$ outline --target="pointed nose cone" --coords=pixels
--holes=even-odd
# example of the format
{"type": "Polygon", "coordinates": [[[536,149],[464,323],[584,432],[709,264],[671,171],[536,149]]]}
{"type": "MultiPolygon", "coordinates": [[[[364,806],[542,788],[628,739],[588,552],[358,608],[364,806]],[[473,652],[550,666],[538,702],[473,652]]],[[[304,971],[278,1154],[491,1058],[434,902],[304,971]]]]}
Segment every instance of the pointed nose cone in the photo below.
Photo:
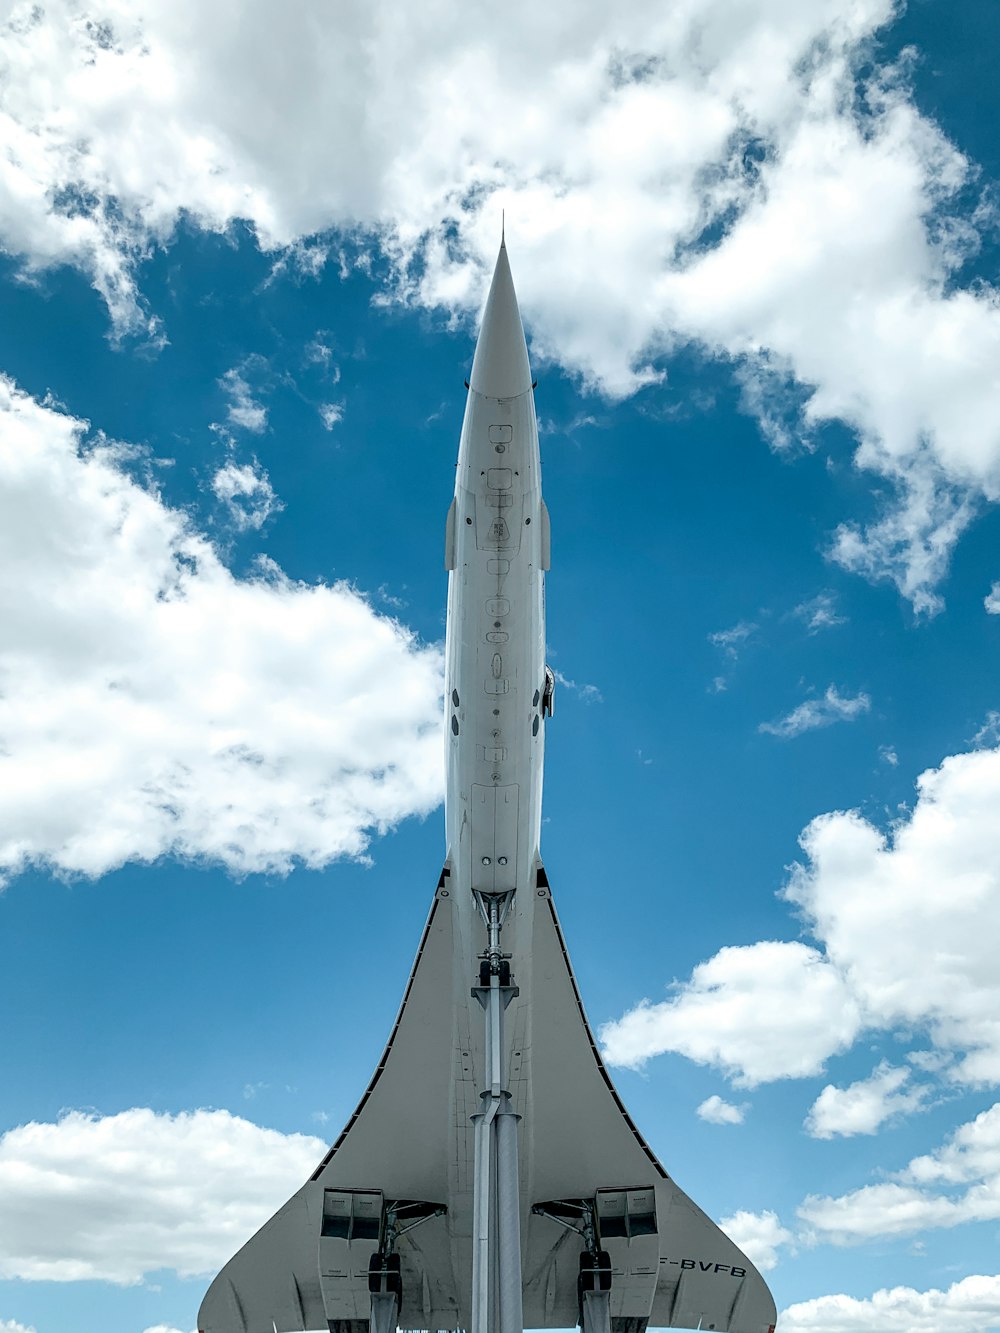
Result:
{"type": "Polygon", "coordinates": [[[470,386],[473,391],[488,397],[505,398],[519,396],[531,388],[531,376],[525,339],[505,246],[502,241],[478,337],[470,379],[470,386]]]}

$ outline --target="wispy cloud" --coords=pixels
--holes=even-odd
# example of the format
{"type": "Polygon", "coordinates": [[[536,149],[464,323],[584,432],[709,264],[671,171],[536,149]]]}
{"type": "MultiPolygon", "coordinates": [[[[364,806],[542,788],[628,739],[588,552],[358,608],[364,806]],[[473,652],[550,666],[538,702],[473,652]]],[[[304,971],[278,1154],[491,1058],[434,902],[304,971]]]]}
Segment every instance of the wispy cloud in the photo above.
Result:
{"type": "Polygon", "coordinates": [[[1000,742],[1000,711],[990,709],[982,725],[971,739],[973,745],[979,747],[993,746],[1000,742]]]}
{"type": "Polygon", "coordinates": [[[304,349],[304,358],[306,365],[318,365],[322,368],[330,383],[334,384],[338,383],[341,377],[340,369],[333,359],[334,355],[333,347],[325,340],[329,335],[324,331],[318,331],[314,338],[307,343],[304,349]]]}
{"type": "Polygon", "coordinates": [[[250,384],[245,375],[248,362],[241,366],[232,368],[221,377],[219,384],[228,399],[227,414],[229,424],[236,428],[259,434],[265,430],[267,425],[267,408],[255,398],[250,384]]]}
{"type": "Polygon", "coordinates": [[[986,610],[989,614],[1000,615],[1000,581],[996,581],[992,586],[990,591],[984,600],[984,605],[986,610]]]}
{"type": "Polygon", "coordinates": [[[726,655],[735,660],[742,649],[758,629],[757,623],[741,621],[729,629],[712,633],[707,637],[711,643],[722,650],[726,655]]]}
{"type": "Polygon", "coordinates": [[[835,685],[830,685],[821,698],[806,700],[785,716],[774,721],[761,723],[758,728],[760,732],[774,735],[782,739],[791,739],[811,730],[824,728],[838,722],[851,721],[870,711],[871,704],[870,697],[863,692],[853,697],[841,695],[835,685]]]}
{"type": "Polygon", "coordinates": [[[792,616],[803,621],[809,634],[815,634],[824,629],[832,628],[847,622],[847,618],[837,612],[835,594],[824,592],[801,603],[792,610],[792,616]]]}
{"type": "Polygon", "coordinates": [[[282,252],[272,265],[271,271],[262,286],[268,287],[278,278],[284,275],[289,275],[300,281],[308,278],[315,279],[320,276],[329,256],[330,248],[319,242],[298,238],[282,252]]]}
{"type": "Polygon", "coordinates": [[[212,490],[240,530],[259,530],[271,515],[281,510],[284,506],[273,490],[267,473],[255,458],[250,463],[242,465],[229,461],[216,471],[212,480],[212,490]]]}
{"type": "Polygon", "coordinates": [[[567,677],[557,669],[553,673],[558,684],[566,689],[577,693],[582,702],[590,704],[603,702],[603,696],[600,690],[596,685],[588,683],[579,683],[567,677]]]}
{"type": "Polygon", "coordinates": [[[328,402],[320,405],[318,409],[323,426],[328,431],[332,431],[333,427],[343,419],[344,413],[344,405],[339,403],[328,402]]]}

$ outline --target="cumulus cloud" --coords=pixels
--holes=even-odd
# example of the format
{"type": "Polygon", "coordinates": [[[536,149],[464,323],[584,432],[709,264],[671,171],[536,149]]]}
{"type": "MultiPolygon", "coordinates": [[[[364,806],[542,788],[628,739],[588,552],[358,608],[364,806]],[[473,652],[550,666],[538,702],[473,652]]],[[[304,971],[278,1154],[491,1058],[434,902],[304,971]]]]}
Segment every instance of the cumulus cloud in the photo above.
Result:
{"type": "MultiPolygon", "coordinates": [[[[783,892],[817,943],[768,941],[720,950],[658,1004],[646,1000],[600,1030],[609,1061],[634,1067],[668,1050],[721,1069],[745,1084],[819,1073],[826,1058],[849,1047],[862,1031],[908,1031],[927,1034],[936,1054],[956,1057],[946,1070],[947,1078],[963,1084],[1000,1083],[1000,982],[995,949],[1000,923],[1000,747],[952,756],[919,778],[914,810],[886,833],[855,812],[833,812],[814,819],[799,838],[806,859],[794,868],[783,892]]],[[[844,1112],[844,1093],[827,1098],[844,1112]]]]}
{"type": "Polygon", "coordinates": [[[741,1210],[731,1216],[721,1219],[720,1227],[747,1255],[757,1268],[764,1272],[777,1266],[779,1248],[790,1243],[793,1238],[791,1232],[782,1226],[777,1215],[770,1210],[759,1214],[741,1210]]]}
{"type": "Polygon", "coordinates": [[[780,1315],[779,1326],[783,1333],[870,1333],[877,1329],[881,1333],[983,1333],[1000,1327],[1000,1276],[977,1276],[966,1277],[945,1290],[933,1289],[922,1292],[906,1286],[879,1290],[869,1299],[859,1299],[845,1295],[829,1295],[789,1306],[780,1315]]]}
{"type": "MultiPolygon", "coordinates": [[[[29,1327],[13,1320],[4,1320],[0,1319],[0,1333],[36,1333],[34,1327],[29,1327]]],[[[155,1333],[152,1330],[148,1333],[155,1333]]]]}
{"type": "Polygon", "coordinates": [[[808,860],[795,869],[785,896],[802,911],[814,934],[823,942],[827,959],[846,980],[871,1027],[911,1026],[926,1030],[939,1049],[965,1053],[951,1076],[969,1082],[1000,1082],[1000,981],[993,944],[1000,933],[1000,748],[953,755],[918,779],[914,811],[887,835],[854,812],[837,812],[814,819],[800,839],[808,860]]]}
{"type": "Polygon", "coordinates": [[[150,861],[167,854],[217,861],[235,872],[286,871],[297,861],[320,867],[336,857],[363,855],[372,832],[434,807],[443,789],[440,731],[441,656],[343,584],[307,586],[291,582],[269,561],[250,578],[234,578],[210,543],[130,473],[143,461],[123,445],[85,438],[85,425],[0,379],[0,613],[4,626],[0,666],[0,874],[36,865],[97,876],[129,860],[150,861]]]}
{"type": "Polygon", "coordinates": [[[845,1088],[827,1085],[821,1092],[807,1115],[805,1126],[808,1133],[816,1138],[848,1137],[859,1134],[874,1134],[885,1121],[918,1108],[924,1103],[929,1091],[925,1086],[907,1087],[912,1077],[911,1069],[895,1067],[883,1060],[867,1079],[858,1081],[845,1088]]]}
{"type": "Polygon", "coordinates": [[[5,1278],[50,1281],[98,1280],[135,1285],[148,1273],[167,1268],[186,1278],[216,1271],[307,1178],[326,1149],[322,1140],[299,1134],[288,1135],[260,1127],[224,1111],[199,1111],[172,1116],[139,1107],[106,1117],[70,1111],[54,1123],[32,1123],[10,1130],[0,1138],[0,1273],[5,1278]]]}
{"type": "Polygon", "coordinates": [[[214,6],[208,16],[191,0],[51,0],[44,8],[19,0],[3,24],[2,134],[10,149],[0,169],[0,239],[31,273],[68,261],[90,274],[121,332],[155,325],[140,292],[143,256],[169,238],[179,219],[218,231],[246,218],[263,247],[287,249],[275,262],[307,277],[339,242],[318,234],[339,226],[389,259],[386,296],[472,315],[480,302],[504,206],[536,358],[552,358],[614,396],[658,378],[657,357],[691,342],[738,365],[746,401],[772,442],[814,441],[823,422],[842,421],[858,438],[857,464],[894,487],[898,500],[865,531],[845,522],[832,547],[838,561],[871,577],[891,577],[916,606],[932,611],[951,547],[979,501],[1000,495],[1000,387],[994,378],[1000,313],[991,289],[962,284],[961,267],[979,243],[977,217],[959,194],[974,176],[964,157],[912,103],[905,69],[872,66],[872,39],[898,12],[892,0],[690,0],[611,7],[593,0],[548,11],[544,24],[528,0],[512,0],[502,38],[454,21],[452,10],[352,0],[326,15],[304,0],[283,7],[279,36],[264,0],[214,6]],[[584,295],[576,279],[582,270],[593,275],[584,295]]]}
{"type": "Polygon", "coordinates": [[[1000,615],[1000,581],[996,581],[992,586],[984,601],[985,610],[990,614],[1000,615]]]}
{"type": "Polygon", "coordinates": [[[782,739],[791,739],[811,730],[821,729],[840,721],[852,721],[869,711],[871,702],[869,696],[862,692],[853,697],[841,695],[835,686],[831,684],[821,698],[806,700],[787,715],[772,722],[761,723],[758,728],[760,732],[774,735],[782,739]]]}
{"type": "Polygon", "coordinates": [[[932,1228],[950,1227],[970,1221],[994,1221],[1000,1218],[1000,1103],[955,1130],[946,1143],[932,1153],[916,1157],[887,1181],[865,1186],[836,1197],[808,1196],[797,1211],[808,1237],[845,1246],[879,1237],[906,1235],[932,1228]]]}
{"type": "Polygon", "coordinates": [[[742,1124],[745,1118],[746,1106],[731,1104],[716,1094],[703,1101],[696,1109],[697,1116],[709,1123],[720,1124],[742,1124]]]}
{"type": "Polygon", "coordinates": [[[690,982],[675,986],[676,995],[655,1005],[645,1000],[618,1020],[603,1025],[599,1034],[610,1063],[637,1068],[657,1054],[673,1050],[701,1063],[717,1065],[745,1087],[785,1077],[803,1077],[818,1073],[828,1055],[853,1043],[860,1026],[860,1012],[843,977],[817,950],[799,942],[768,941],[749,946],[728,947],[694,969],[690,982]]]}
{"type": "Polygon", "coordinates": [[[271,515],[281,510],[284,506],[273,490],[266,471],[255,458],[251,463],[240,465],[231,459],[215,472],[211,483],[213,492],[223,505],[238,528],[242,530],[259,530],[271,515]]]}

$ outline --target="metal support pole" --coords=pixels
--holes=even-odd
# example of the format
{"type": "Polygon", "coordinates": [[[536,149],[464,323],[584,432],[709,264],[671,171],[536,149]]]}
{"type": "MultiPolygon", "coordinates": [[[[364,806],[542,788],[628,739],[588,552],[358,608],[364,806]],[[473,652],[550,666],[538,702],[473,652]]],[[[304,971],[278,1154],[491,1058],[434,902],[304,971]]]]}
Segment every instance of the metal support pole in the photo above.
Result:
{"type": "Polygon", "coordinates": [[[488,1094],[483,1093],[484,1110],[474,1117],[474,1207],[472,1318],[471,1325],[472,1333],[491,1333],[496,1329],[494,1279],[494,1252],[496,1244],[495,1229],[492,1224],[494,1205],[493,1123],[496,1113],[496,1105],[487,1106],[488,1094]]]}
{"type": "Polygon", "coordinates": [[[510,969],[500,949],[500,934],[511,897],[476,895],[487,930],[489,944],[483,958],[489,966],[489,983],[472,989],[484,1010],[485,1079],[489,1086],[481,1095],[483,1110],[473,1118],[475,1128],[474,1151],[473,1256],[471,1333],[523,1333],[523,1313],[521,1279],[519,1175],[517,1141],[517,1116],[510,1107],[510,1093],[505,1089],[503,1012],[518,990],[512,984],[501,985],[501,968],[510,969]]]}
{"type": "Polygon", "coordinates": [[[497,1159],[497,1172],[500,1321],[499,1333],[522,1333],[523,1309],[522,1302],[519,1187],[517,1127],[518,1118],[509,1107],[509,1093],[503,1093],[504,1104],[495,1120],[497,1159]]]}

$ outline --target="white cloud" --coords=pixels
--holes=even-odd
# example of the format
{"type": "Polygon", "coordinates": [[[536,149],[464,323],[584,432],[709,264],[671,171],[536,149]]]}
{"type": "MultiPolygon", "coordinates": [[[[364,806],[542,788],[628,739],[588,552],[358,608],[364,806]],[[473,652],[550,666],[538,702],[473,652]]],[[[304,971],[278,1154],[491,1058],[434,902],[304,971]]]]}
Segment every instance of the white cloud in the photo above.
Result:
{"type": "Polygon", "coordinates": [[[750,946],[728,947],[695,968],[690,981],[676,987],[677,995],[656,1005],[644,1000],[620,1019],[603,1025],[599,1035],[612,1064],[637,1067],[655,1055],[674,1050],[696,1061],[720,1067],[746,1087],[784,1077],[803,1077],[819,1073],[827,1056],[852,1044],[861,1024],[858,1007],[841,975],[818,951],[798,942],[767,941],[750,946]]]}
{"type": "Polygon", "coordinates": [[[344,409],[342,404],[334,403],[333,402],[321,404],[318,410],[324,428],[329,431],[343,419],[344,409]]]}
{"type": "Polygon", "coordinates": [[[794,738],[808,731],[827,727],[837,722],[854,720],[870,710],[870,697],[862,692],[854,697],[841,695],[835,685],[830,685],[821,698],[806,700],[787,715],[772,722],[761,723],[757,730],[785,739],[794,738]]]}
{"type": "Polygon", "coordinates": [[[1000,741],[1000,710],[989,710],[983,723],[971,739],[971,743],[976,746],[996,746],[1000,741]]]}
{"type": "Polygon", "coordinates": [[[364,853],[371,833],[433,808],[441,797],[440,649],[421,646],[398,622],[379,615],[349,586],[293,584],[270,562],[262,562],[255,577],[236,579],[186,517],[133,480],[127,469],[141,464],[132,451],[102,439],[82,447],[83,425],[48,404],[39,404],[0,378],[0,614],[5,629],[0,654],[0,872],[11,874],[31,864],[96,876],[129,860],[150,861],[169,854],[220,862],[234,872],[287,871],[297,860],[313,866],[364,853]]]}
{"type": "MultiPolygon", "coordinates": [[[[934,589],[946,575],[953,547],[974,516],[975,508],[970,488],[951,481],[946,468],[924,448],[903,460],[881,458],[877,467],[896,482],[899,503],[865,531],[850,523],[842,524],[835,533],[829,551],[830,557],[844,568],[875,580],[891,578],[918,613],[935,614],[944,604],[934,589]]],[[[997,498],[992,478],[987,476],[981,485],[991,500],[997,498]]]]}
{"type": "MultiPolygon", "coordinates": [[[[35,1333],[34,1327],[28,1327],[14,1320],[4,1320],[0,1319],[0,1333],[35,1333]]],[[[156,1333],[152,1329],[146,1333],[156,1333]]]]}
{"type": "Polygon", "coordinates": [[[199,1111],[172,1116],[137,1107],[108,1117],[69,1111],[57,1123],[31,1123],[9,1131],[0,1138],[0,1274],[6,1278],[51,1281],[103,1280],[121,1284],[137,1284],[148,1273],[167,1267],[184,1278],[216,1271],[308,1177],[327,1147],[320,1139],[261,1128],[225,1111],[199,1111]]]}
{"type": "Polygon", "coordinates": [[[936,1047],[966,1053],[952,1076],[965,1081],[1000,1081],[1000,981],[994,946],[1000,927],[1000,748],[953,755],[917,780],[918,799],[911,815],[885,835],[855,812],[832,813],[813,820],[800,839],[809,862],[795,869],[785,895],[802,910],[814,934],[823,941],[829,962],[847,980],[869,1027],[911,1026],[928,1031],[936,1047]]]}
{"type": "Polygon", "coordinates": [[[880,760],[887,765],[894,768],[898,766],[898,755],[893,745],[880,745],[878,749],[878,755],[880,760]]]}
{"type": "Polygon", "coordinates": [[[875,1133],[886,1120],[919,1108],[925,1100],[929,1091],[925,1086],[906,1088],[911,1078],[911,1070],[904,1067],[893,1067],[883,1060],[867,1079],[858,1081],[845,1088],[827,1085],[821,1092],[807,1115],[805,1126],[811,1136],[822,1139],[875,1133]]]}
{"type": "Polygon", "coordinates": [[[324,374],[332,384],[338,383],[341,377],[340,367],[333,361],[334,349],[324,340],[330,335],[320,330],[314,338],[307,343],[304,350],[304,360],[307,365],[317,365],[321,367],[324,374]]]}
{"type": "Polygon", "coordinates": [[[273,489],[266,471],[255,458],[251,463],[240,465],[231,460],[218,469],[212,479],[212,490],[225,507],[237,527],[242,530],[259,530],[271,515],[284,508],[273,489]]]}
{"type": "Polygon", "coordinates": [[[759,1270],[766,1271],[773,1269],[778,1263],[778,1249],[793,1240],[792,1233],[782,1226],[776,1214],[770,1210],[757,1214],[741,1210],[733,1215],[722,1219],[720,1225],[723,1231],[743,1250],[759,1270]]]}
{"type": "Polygon", "coordinates": [[[985,610],[990,614],[1000,615],[1000,581],[996,581],[992,586],[984,601],[985,610]]]}
{"type": "Polygon", "coordinates": [[[726,1124],[742,1124],[745,1118],[746,1105],[735,1105],[726,1101],[716,1093],[701,1103],[696,1110],[697,1116],[707,1122],[721,1125],[726,1124]]]}
{"type": "Polygon", "coordinates": [[[880,1237],[905,1235],[931,1228],[949,1227],[972,1221],[994,1221],[1000,1218],[1000,1103],[955,1130],[944,1145],[932,1153],[912,1159],[904,1170],[894,1174],[888,1181],[862,1187],[837,1197],[808,1196],[797,1211],[809,1238],[847,1245],[880,1237]]]}
{"type": "Polygon", "coordinates": [[[836,610],[836,597],[828,592],[823,592],[795,607],[791,614],[804,622],[807,631],[811,636],[824,629],[835,627],[845,623],[847,619],[836,610]]]}
{"type": "Polygon", "coordinates": [[[632,1067],[669,1050],[723,1070],[746,1084],[819,1073],[826,1058],[849,1047],[862,1031],[908,1031],[927,1035],[936,1053],[957,1056],[945,1073],[955,1083],[1000,1083],[1000,981],[995,946],[1000,927],[1000,747],[952,756],[919,778],[915,808],[886,834],[855,812],[834,812],[814,819],[799,838],[806,860],[794,868],[783,896],[798,909],[817,944],[768,941],[720,950],[659,1004],[646,1000],[600,1031],[610,1061],[632,1067]]]}
{"type": "Polygon", "coordinates": [[[172,1326],[163,1325],[161,1324],[146,1329],[143,1333],[182,1333],[182,1331],[176,1329],[172,1326]]]}
{"type": "Polygon", "coordinates": [[[568,678],[560,671],[554,669],[554,676],[557,683],[562,687],[570,691],[577,693],[582,702],[590,704],[603,702],[603,696],[598,686],[591,683],[579,683],[575,680],[568,678]]]}
{"type": "Polygon", "coordinates": [[[244,373],[246,366],[231,369],[224,374],[219,382],[228,399],[227,410],[229,423],[234,427],[259,434],[263,432],[267,425],[267,409],[253,397],[253,393],[244,373]]]}
{"type": "Polygon", "coordinates": [[[721,649],[730,657],[735,660],[744,646],[757,630],[757,625],[751,622],[741,621],[729,629],[712,633],[708,637],[710,642],[721,649]]]}
{"type": "Polygon", "coordinates": [[[790,1306],[780,1313],[779,1324],[782,1333],[963,1333],[983,1333],[1000,1327],[1000,1276],[977,1276],[966,1277],[944,1291],[937,1289],[921,1291],[906,1287],[879,1290],[869,1299],[859,1299],[842,1294],[825,1296],[790,1306]]]}
{"type": "Polygon", "coordinates": [[[1000,313],[991,289],[962,285],[961,265],[978,245],[977,221],[958,194],[975,176],[960,152],[913,105],[904,69],[871,70],[872,37],[899,12],[893,0],[692,0],[610,7],[595,0],[549,9],[542,24],[530,0],[513,0],[501,38],[454,21],[454,9],[349,1],[326,14],[305,0],[283,6],[280,24],[262,0],[204,10],[192,0],[96,0],[84,13],[78,0],[19,1],[3,27],[2,135],[10,150],[0,168],[0,240],[33,271],[70,261],[91,275],[121,331],[155,326],[136,285],[149,245],[167,240],[181,217],[218,232],[244,217],[265,247],[290,247],[276,262],[307,276],[325,263],[328,243],[314,235],[338,226],[360,234],[363,258],[379,245],[391,263],[387,296],[472,314],[480,304],[504,206],[536,359],[553,358],[615,396],[657,377],[651,359],[687,341],[732,360],[771,440],[815,439],[823,422],[842,421],[858,438],[857,464],[895,487],[899,502],[864,532],[845,522],[832,547],[837,560],[872,577],[892,577],[917,607],[932,611],[951,548],[979,498],[1000,495],[1000,390],[994,372],[1000,313]]]}

